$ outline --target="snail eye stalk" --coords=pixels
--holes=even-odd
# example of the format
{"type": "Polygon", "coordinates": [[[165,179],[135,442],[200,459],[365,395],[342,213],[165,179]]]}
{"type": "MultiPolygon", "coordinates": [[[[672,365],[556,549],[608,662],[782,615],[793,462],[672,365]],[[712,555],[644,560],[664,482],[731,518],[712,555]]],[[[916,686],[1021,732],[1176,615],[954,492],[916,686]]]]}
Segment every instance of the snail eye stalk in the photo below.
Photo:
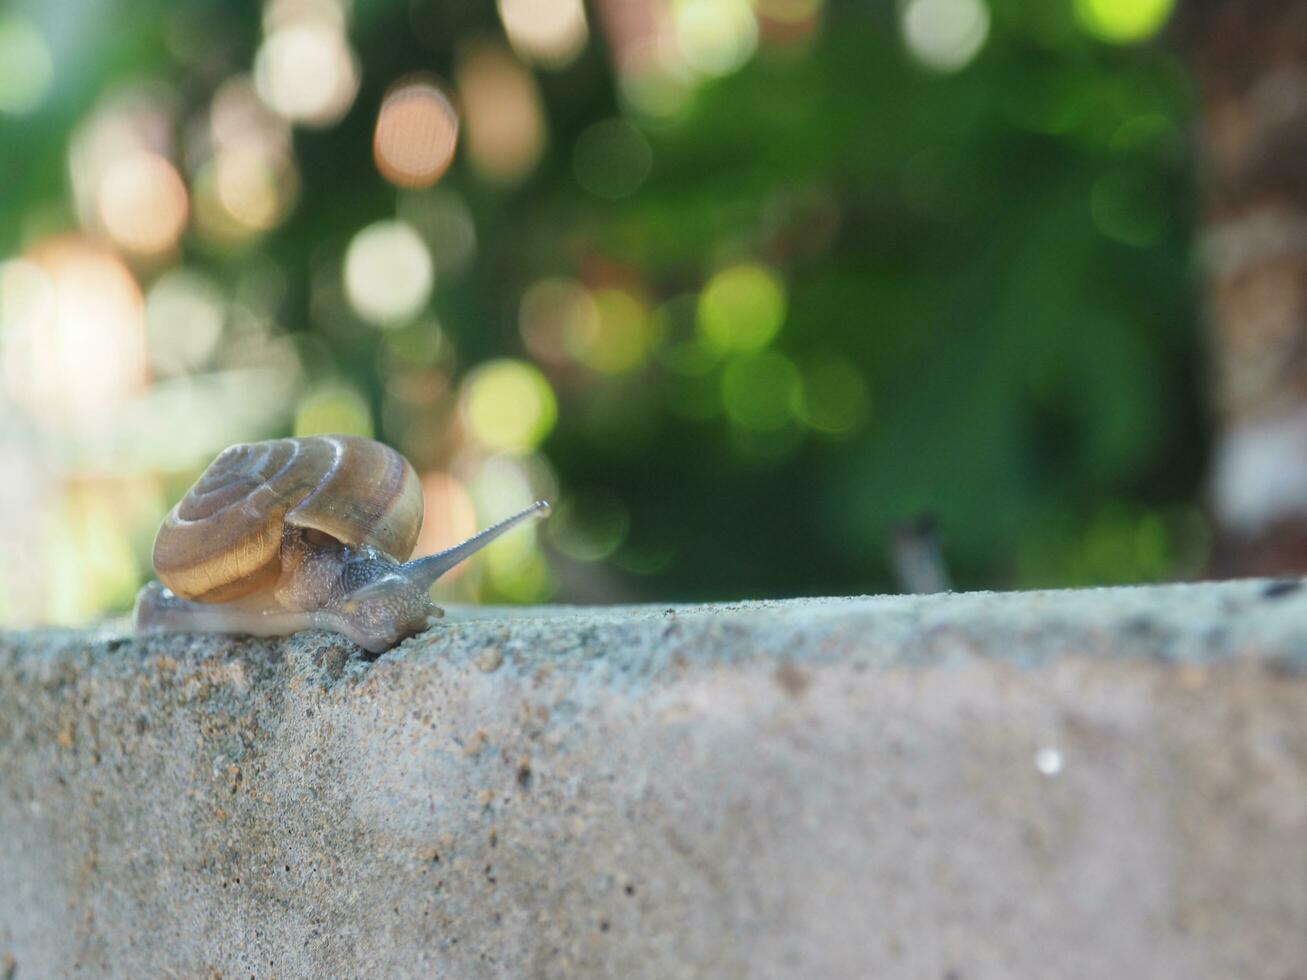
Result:
{"type": "Polygon", "coordinates": [[[440,553],[406,563],[400,567],[400,573],[420,588],[427,589],[445,572],[485,547],[508,531],[530,519],[547,517],[551,509],[549,502],[541,500],[536,502],[529,507],[480,532],[467,540],[440,553]]]}

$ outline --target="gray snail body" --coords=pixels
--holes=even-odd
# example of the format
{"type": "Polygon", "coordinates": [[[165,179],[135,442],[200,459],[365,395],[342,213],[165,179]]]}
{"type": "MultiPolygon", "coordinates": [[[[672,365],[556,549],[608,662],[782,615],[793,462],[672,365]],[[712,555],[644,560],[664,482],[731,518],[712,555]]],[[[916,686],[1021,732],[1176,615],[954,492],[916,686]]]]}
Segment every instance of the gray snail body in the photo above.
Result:
{"type": "Polygon", "coordinates": [[[408,561],[421,528],[423,504],[417,475],[400,453],[372,440],[347,436],[319,436],[235,445],[219,455],[163,522],[155,541],[153,559],[158,580],[141,588],[133,616],[138,635],[180,632],[244,633],[268,637],[316,628],[342,633],[371,653],[381,653],[410,635],[425,631],[443,613],[430,599],[429,588],[440,575],[518,524],[549,512],[543,500],[437,555],[408,561]]]}

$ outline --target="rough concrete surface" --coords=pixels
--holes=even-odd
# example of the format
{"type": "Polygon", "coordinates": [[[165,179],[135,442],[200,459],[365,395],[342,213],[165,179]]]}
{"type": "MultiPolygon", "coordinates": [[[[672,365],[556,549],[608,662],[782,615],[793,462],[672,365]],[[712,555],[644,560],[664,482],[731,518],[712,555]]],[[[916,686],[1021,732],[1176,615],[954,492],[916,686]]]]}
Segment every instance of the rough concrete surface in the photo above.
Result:
{"type": "Polygon", "coordinates": [[[40,632],[0,636],[0,977],[294,977],[949,978],[1307,978],[1307,591],[1295,581],[1042,593],[839,599],[674,608],[468,610],[371,663],[344,639],[314,632],[279,641],[40,632]]]}

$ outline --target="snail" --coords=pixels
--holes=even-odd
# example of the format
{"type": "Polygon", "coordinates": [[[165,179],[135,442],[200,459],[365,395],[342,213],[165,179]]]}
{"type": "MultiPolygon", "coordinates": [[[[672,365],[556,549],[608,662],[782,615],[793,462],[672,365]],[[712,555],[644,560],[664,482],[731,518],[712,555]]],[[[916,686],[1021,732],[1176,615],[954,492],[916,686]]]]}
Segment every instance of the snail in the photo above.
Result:
{"type": "Polygon", "coordinates": [[[440,553],[408,562],[422,524],[423,502],[418,476],[403,455],[378,442],[353,436],[316,436],[237,444],[220,453],[165,519],[154,542],[153,564],[158,579],[140,589],[133,616],[138,635],[179,632],[218,632],[273,636],[315,627],[342,633],[374,655],[427,628],[444,612],[434,605],[427,591],[439,576],[520,523],[549,513],[544,500],[440,553]]]}

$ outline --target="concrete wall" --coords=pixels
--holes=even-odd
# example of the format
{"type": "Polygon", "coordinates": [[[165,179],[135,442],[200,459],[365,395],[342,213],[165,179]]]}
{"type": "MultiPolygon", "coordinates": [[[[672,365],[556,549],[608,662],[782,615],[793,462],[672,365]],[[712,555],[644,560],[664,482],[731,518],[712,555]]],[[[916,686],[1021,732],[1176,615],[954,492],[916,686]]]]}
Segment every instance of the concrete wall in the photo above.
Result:
{"type": "Polygon", "coordinates": [[[815,978],[1307,978],[1307,591],[1296,583],[1250,583],[1058,593],[873,598],[679,608],[467,612],[370,664],[344,640],[316,632],[277,642],[213,638],[151,640],[52,632],[0,636],[0,976],[815,978]]]}

